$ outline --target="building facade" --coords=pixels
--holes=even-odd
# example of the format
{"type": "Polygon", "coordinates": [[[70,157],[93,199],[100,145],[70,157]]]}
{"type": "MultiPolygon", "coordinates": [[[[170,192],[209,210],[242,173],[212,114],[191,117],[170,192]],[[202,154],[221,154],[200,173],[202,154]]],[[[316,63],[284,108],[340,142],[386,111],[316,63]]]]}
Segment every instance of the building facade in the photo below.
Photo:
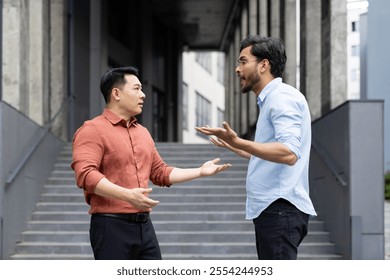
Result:
{"type": "Polygon", "coordinates": [[[347,4],[347,8],[348,12],[347,17],[347,28],[348,32],[347,41],[348,69],[348,99],[360,99],[360,15],[366,13],[368,9],[368,1],[350,1],[347,4]]]}
{"type": "Polygon", "coordinates": [[[208,137],[196,131],[194,127],[199,126],[209,125],[213,127],[221,125],[225,117],[224,111],[225,101],[224,76],[225,72],[224,67],[224,54],[221,52],[214,52],[205,51],[201,52],[183,52],[183,78],[182,99],[183,143],[209,143],[208,137]]]}

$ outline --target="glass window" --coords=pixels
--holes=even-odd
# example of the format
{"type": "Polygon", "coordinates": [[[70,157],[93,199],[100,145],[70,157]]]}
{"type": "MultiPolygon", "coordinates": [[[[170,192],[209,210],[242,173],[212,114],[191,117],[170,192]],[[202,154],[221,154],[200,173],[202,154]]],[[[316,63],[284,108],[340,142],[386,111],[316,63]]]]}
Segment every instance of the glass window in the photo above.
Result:
{"type": "Polygon", "coordinates": [[[351,55],[354,56],[360,56],[360,50],[359,45],[354,45],[350,48],[352,48],[351,51],[351,55]]]}
{"type": "MultiPolygon", "coordinates": [[[[201,95],[200,93],[196,92],[196,126],[200,127],[201,126],[207,125],[211,125],[211,102],[201,95]]],[[[204,138],[208,138],[208,136],[203,134],[199,132],[195,132],[198,133],[196,134],[204,138]]]]}
{"type": "Polygon", "coordinates": [[[196,62],[200,64],[207,72],[212,73],[211,59],[211,53],[209,52],[196,52],[195,54],[195,58],[196,62]]]}
{"type": "Polygon", "coordinates": [[[218,71],[218,80],[223,86],[224,84],[225,66],[225,57],[224,53],[220,52],[222,53],[218,53],[217,65],[218,71]]]}
{"type": "Polygon", "coordinates": [[[358,32],[359,30],[359,21],[352,21],[351,26],[351,28],[352,32],[358,32]]]}

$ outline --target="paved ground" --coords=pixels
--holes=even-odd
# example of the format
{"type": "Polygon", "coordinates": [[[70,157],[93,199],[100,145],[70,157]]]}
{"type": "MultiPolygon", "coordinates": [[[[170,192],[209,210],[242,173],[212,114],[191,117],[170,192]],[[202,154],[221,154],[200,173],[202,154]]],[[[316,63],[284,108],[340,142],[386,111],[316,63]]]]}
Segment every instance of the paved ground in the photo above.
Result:
{"type": "Polygon", "coordinates": [[[390,260],[390,201],[385,201],[385,258],[386,260],[390,260]]]}

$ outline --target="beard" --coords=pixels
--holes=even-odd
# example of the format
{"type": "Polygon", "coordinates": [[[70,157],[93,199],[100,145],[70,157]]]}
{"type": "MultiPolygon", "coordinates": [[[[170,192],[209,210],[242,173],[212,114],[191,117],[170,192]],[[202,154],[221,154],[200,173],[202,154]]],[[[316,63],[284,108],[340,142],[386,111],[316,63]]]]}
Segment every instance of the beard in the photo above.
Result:
{"type": "Polygon", "coordinates": [[[242,85],[241,90],[242,93],[247,93],[253,91],[254,86],[260,82],[260,78],[257,71],[253,71],[253,72],[249,77],[242,79],[241,80],[242,83],[244,83],[244,85],[242,85]]]}

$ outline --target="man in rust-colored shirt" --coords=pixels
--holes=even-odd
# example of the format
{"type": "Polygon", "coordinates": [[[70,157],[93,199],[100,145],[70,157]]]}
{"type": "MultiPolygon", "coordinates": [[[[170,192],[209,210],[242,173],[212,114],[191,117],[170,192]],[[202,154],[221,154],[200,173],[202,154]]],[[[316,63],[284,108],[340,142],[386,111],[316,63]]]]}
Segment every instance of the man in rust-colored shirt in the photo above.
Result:
{"type": "Polygon", "coordinates": [[[149,216],[149,211],[160,202],[148,198],[148,194],[153,190],[147,186],[150,179],[157,186],[168,186],[172,184],[187,181],[204,176],[213,175],[228,168],[229,164],[217,165],[218,159],[205,162],[201,167],[184,169],[168,166],[161,158],[147,129],[137,123],[135,116],[142,112],[145,96],[142,90],[142,85],[138,78],[138,70],[133,67],[123,67],[109,70],[102,77],[100,87],[107,105],[102,115],[86,122],[76,131],[73,141],[73,161],[71,165],[75,172],[77,185],[84,190],[86,202],[90,205],[91,222],[90,227],[90,239],[95,259],[161,259],[161,253],[153,226],[149,216]]]}

